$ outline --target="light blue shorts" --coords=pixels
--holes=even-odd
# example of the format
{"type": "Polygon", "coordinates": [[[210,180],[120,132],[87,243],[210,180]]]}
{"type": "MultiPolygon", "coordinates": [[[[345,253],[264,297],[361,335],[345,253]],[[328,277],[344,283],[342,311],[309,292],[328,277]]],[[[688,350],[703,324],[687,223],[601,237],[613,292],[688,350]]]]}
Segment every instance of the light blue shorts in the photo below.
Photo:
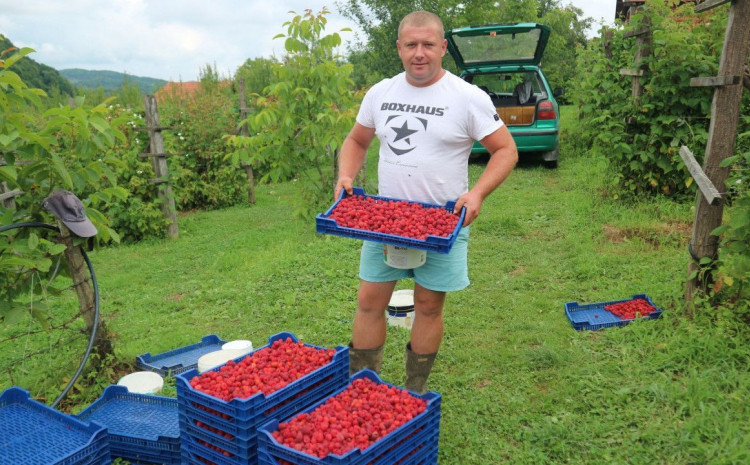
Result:
{"type": "Polygon", "coordinates": [[[385,264],[383,250],[384,244],[370,241],[364,241],[361,253],[359,277],[364,281],[373,282],[385,282],[396,281],[403,278],[413,278],[416,283],[427,289],[440,292],[446,292],[462,290],[469,285],[467,254],[468,248],[469,228],[463,227],[448,254],[428,251],[425,264],[417,268],[411,269],[397,269],[385,264]]]}

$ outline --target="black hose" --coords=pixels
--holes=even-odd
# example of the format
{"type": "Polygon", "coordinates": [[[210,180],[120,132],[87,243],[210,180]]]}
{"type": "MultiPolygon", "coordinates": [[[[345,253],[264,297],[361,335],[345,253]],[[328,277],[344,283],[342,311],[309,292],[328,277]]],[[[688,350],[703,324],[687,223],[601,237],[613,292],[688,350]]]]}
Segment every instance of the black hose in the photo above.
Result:
{"type": "MultiPolygon", "coordinates": [[[[99,317],[99,290],[93,266],[88,256],[82,247],[81,252],[89,270],[92,282],[94,293],[94,318],[93,325],[87,348],[81,361],[74,375],[58,397],[57,397],[50,407],[54,408],[66,396],[81,374],[93,347],[98,327],[99,317]]],[[[35,227],[48,229],[60,233],[59,227],[45,223],[37,222],[25,222],[12,224],[0,227],[0,233],[11,230],[29,227],[35,227]]]]}

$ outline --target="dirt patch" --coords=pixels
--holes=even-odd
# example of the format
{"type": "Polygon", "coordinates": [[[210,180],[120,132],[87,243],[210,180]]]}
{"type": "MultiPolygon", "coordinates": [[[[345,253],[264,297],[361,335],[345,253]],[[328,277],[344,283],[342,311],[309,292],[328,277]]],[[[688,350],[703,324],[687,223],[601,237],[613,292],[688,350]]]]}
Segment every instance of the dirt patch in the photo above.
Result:
{"type": "Polygon", "coordinates": [[[484,380],[482,380],[476,383],[476,388],[479,389],[483,389],[491,385],[492,383],[490,380],[486,379],[484,380]]]}
{"type": "Polygon", "coordinates": [[[180,293],[169,296],[168,299],[173,301],[178,302],[182,300],[185,296],[185,293],[180,293]]]}
{"type": "Polygon", "coordinates": [[[685,222],[672,221],[672,222],[659,223],[647,226],[631,227],[627,227],[623,228],[612,225],[603,224],[603,231],[606,238],[609,242],[616,243],[628,242],[635,239],[639,239],[656,248],[663,246],[683,246],[688,244],[692,229],[692,224],[685,222]]]}
{"type": "Polygon", "coordinates": [[[518,275],[524,274],[526,270],[526,267],[524,266],[520,266],[516,268],[509,273],[509,276],[514,277],[518,275]]]}

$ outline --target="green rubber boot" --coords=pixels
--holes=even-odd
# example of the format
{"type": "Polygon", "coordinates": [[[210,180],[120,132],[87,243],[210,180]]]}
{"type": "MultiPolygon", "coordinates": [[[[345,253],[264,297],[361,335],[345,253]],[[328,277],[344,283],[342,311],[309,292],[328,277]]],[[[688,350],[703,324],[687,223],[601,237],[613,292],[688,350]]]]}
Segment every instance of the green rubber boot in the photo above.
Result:
{"type": "Polygon", "coordinates": [[[370,369],[374,371],[379,375],[382,367],[383,353],[384,345],[374,349],[355,349],[350,341],[349,346],[349,374],[350,376],[363,369],[370,369]]]}
{"type": "Polygon", "coordinates": [[[438,353],[428,354],[417,354],[411,350],[411,344],[407,343],[406,348],[405,363],[406,375],[405,388],[420,394],[427,392],[427,379],[430,373],[437,354],[438,353]]]}

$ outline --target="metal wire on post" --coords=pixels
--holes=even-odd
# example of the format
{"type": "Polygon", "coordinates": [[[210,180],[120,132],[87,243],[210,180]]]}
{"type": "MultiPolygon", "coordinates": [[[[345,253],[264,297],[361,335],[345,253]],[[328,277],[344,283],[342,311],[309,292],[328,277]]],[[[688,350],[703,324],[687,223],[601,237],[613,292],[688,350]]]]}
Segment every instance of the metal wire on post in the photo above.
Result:
{"type": "MultiPolygon", "coordinates": [[[[88,268],[91,277],[94,294],[94,317],[90,336],[86,350],[78,367],[75,373],[61,393],[50,406],[54,409],[59,403],[68,393],[81,374],[90,355],[94,344],[99,322],[99,290],[93,266],[86,252],[81,248],[82,255],[88,268]]],[[[50,230],[60,233],[59,227],[45,223],[37,222],[26,222],[24,223],[16,223],[0,227],[0,233],[16,229],[27,228],[41,228],[50,230]]]]}

